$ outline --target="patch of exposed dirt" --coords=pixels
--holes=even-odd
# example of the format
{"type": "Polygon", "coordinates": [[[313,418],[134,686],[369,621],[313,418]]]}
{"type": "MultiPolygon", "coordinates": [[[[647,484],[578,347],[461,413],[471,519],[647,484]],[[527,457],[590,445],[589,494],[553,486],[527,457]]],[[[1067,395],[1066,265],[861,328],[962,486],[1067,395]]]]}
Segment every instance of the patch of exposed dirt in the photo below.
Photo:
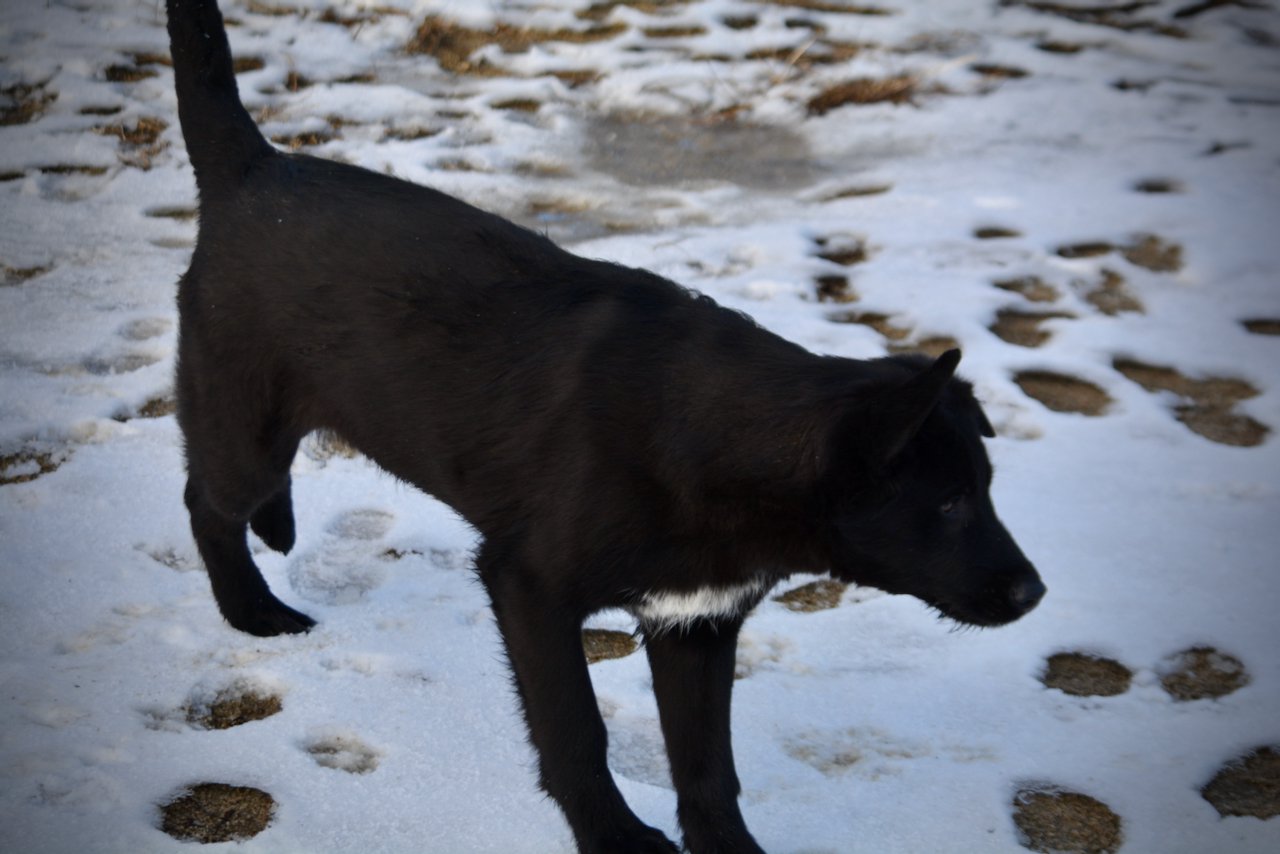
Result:
{"type": "Polygon", "coordinates": [[[39,451],[31,448],[24,448],[12,454],[0,455],[0,485],[30,482],[37,478],[57,470],[66,460],[69,455],[66,451],[61,453],[39,451]]]}
{"type": "MultiPolygon", "coordinates": [[[[1085,293],[1084,299],[1109,317],[1124,312],[1145,313],[1145,307],[1137,297],[1128,290],[1124,277],[1114,271],[1103,268],[1098,284],[1085,293]]],[[[1080,282],[1084,287],[1088,287],[1087,283],[1080,282]]]]}
{"type": "Polygon", "coordinates": [[[200,783],[189,787],[168,803],[160,806],[162,831],[179,840],[209,843],[244,840],[257,835],[266,828],[274,816],[276,802],[269,794],[256,788],[230,785],[223,783],[200,783]]]}
{"type": "Polygon", "coordinates": [[[57,98],[57,93],[47,91],[42,84],[15,84],[0,89],[0,126],[26,124],[40,117],[48,106],[57,98]]]}
{"type": "Polygon", "coordinates": [[[282,711],[282,700],[279,695],[258,693],[255,689],[234,685],[219,692],[211,702],[192,705],[186,709],[187,723],[206,729],[227,729],[253,721],[265,719],[282,711]]]}
{"type": "Polygon", "coordinates": [[[1134,183],[1134,190],[1141,193],[1152,194],[1175,194],[1185,192],[1185,187],[1181,182],[1174,179],[1162,178],[1147,178],[1134,183]]]}
{"type": "Polygon", "coordinates": [[[1085,45],[1079,43],[1060,40],[1045,39],[1036,43],[1036,48],[1045,52],[1063,55],[1073,55],[1081,52],[1085,49],[1085,45]]]}
{"type": "Polygon", "coordinates": [[[814,256],[842,266],[851,266],[855,264],[864,262],[870,257],[870,252],[866,242],[863,238],[851,235],[833,235],[813,238],[818,250],[814,256]]]}
{"type": "Polygon", "coordinates": [[[1029,75],[1028,71],[1019,67],[989,63],[974,63],[969,66],[970,70],[989,78],[998,79],[1020,79],[1029,75]]]}
{"type": "Polygon", "coordinates": [[[910,328],[896,326],[891,323],[889,315],[873,312],[863,312],[849,311],[847,312],[839,312],[829,315],[828,319],[837,323],[852,323],[870,327],[891,341],[900,341],[906,338],[910,333],[910,328]]]}
{"type": "Polygon", "coordinates": [[[600,21],[606,19],[616,7],[626,7],[651,15],[673,10],[688,4],[689,0],[601,0],[576,13],[577,18],[585,20],[600,21]]]}
{"type": "Polygon", "coordinates": [[[858,296],[852,287],[847,276],[836,274],[819,276],[815,278],[816,292],[819,302],[849,303],[857,301],[858,296]]]}
{"type": "Polygon", "coordinates": [[[919,80],[913,75],[901,74],[883,78],[856,78],[827,88],[808,101],[807,108],[810,115],[823,115],[832,110],[848,105],[862,105],[882,103],[912,104],[919,90],[919,80]]]}
{"type": "Polygon", "coordinates": [[[1250,447],[1262,444],[1271,429],[1253,418],[1233,412],[1233,407],[1237,402],[1257,396],[1259,391],[1244,380],[1225,378],[1190,379],[1173,368],[1151,365],[1129,359],[1117,359],[1112,363],[1117,371],[1150,392],[1172,392],[1188,401],[1174,406],[1176,417],[1195,433],[1221,444],[1250,447]]]}
{"type": "Polygon", "coordinates": [[[498,45],[505,53],[517,53],[525,51],[533,45],[549,42],[589,43],[615,38],[627,29],[627,25],[620,23],[593,26],[582,30],[565,28],[551,30],[516,26],[500,21],[487,30],[472,29],[436,15],[430,15],[422,23],[406,47],[410,54],[426,54],[434,57],[444,70],[452,73],[488,76],[500,76],[509,73],[483,58],[473,63],[470,56],[479,48],[490,44],[498,45]]]}
{"type": "Polygon", "coordinates": [[[888,348],[891,353],[921,353],[935,359],[949,350],[960,348],[959,342],[954,338],[947,336],[931,336],[915,342],[899,343],[890,343],[888,348]]]}
{"type": "Polygon", "coordinates": [[[1185,701],[1226,696],[1250,683],[1250,678],[1243,664],[1239,659],[1210,647],[1193,647],[1171,656],[1159,668],[1162,688],[1176,700],[1185,701]]]}
{"type": "Polygon", "coordinates": [[[47,273],[52,269],[52,265],[39,265],[31,267],[15,268],[0,263],[0,286],[15,286],[47,273]]]}
{"type": "Polygon", "coordinates": [[[1266,820],[1280,815],[1280,746],[1261,746],[1227,763],[1201,790],[1201,795],[1223,816],[1251,816],[1266,820]]]}
{"type": "Polygon", "coordinates": [[[1280,335],[1280,319],[1266,318],[1256,318],[1240,321],[1247,331],[1253,334],[1273,336],[1280,335]]]}
{"type": "Polygon", "coordinates": [[[803,9],[808,11],[838,13],[868,16],[885,16],[893,14],[891,10],[881,7],[845,2],[831,2],[831,0],[757,0],[770,5],[803,9]]]}
{"type": "Polygon", "coordinates": [[[1025,393],[1053,411],[1077,413],[1092,416],[1102,415],[1111,401],[1106,392],[1092,383],[1070,376],[1047,371],[1023,371],[1015,375],[1014,380],[1025,393]]]}
{"type": "Polygon", "coordinates": [[[1112,659],[1079,652],[1056,653],[1048,658],[1040,679],[1046,687],[1055,688],[1073,696],[1113,696],[1125,693],[1128,689],[1132,678],[1132,673],[1127,667],[1112,659]]]}
{"type": "Polygon", "coordinates": [[[1036,276],[1025,276],[995,281],[994,285],[1000,289],[1020,294],[1031,302],[1055,302],[1060,297],[1057,288],[1036,276]]]}
{"type": "Polygon", "coordinates": [[[1123,839],[1121,818],[1105,804],[1087,795],[1051,786],[1032,786],[1021,789],[1013,798],[1013,820],[1018,830],[1019,842],[1028,849],[1049,854],[1110,854],[1120,849],[1123,839]]]}
{"type": "Polygon", "coordinates": [[[996,320],[989,329],[1006,342],[1020,346],[1032,348],[1040,346],[1051,338],[1051,333],[1040,328],[1041,323],[1051,319],[1071,319],[1073,315],[1063,312],[1052,312],[1034,313],[1024,312],[1013,309],[1003,309],[998,312],[996,320]]]}
{"type": "Polygon", "coordinates": [[[270,137],[271,141],[292,151],[296,151],[304,147],[318,146],[338,138],[338,134],[325,131],[308,131],[294,134],[278,134],[270,137]]]}
{"type": "Polygon", "coordinates": [[[110,65],[103,70],[103,76],[108,82],[123,83],[132,83],[157,76],[158,72],[150,68],[128,64],[119,63],[110,65]]]}
{"type": "Polygon", "coordinates": [[[102,135],[117,137],[119,141],[119,157],[124,164],[147,171],[151,168],[156,157],[168,147],[168,143],[160,139],[161,135],[168,125],[165,121],[155,117],[141,117],[134,125],[113,124],[96,127],[94,131],[102,135]]]}
{"type": "Polygon", "coordinates": [[[541,108],[542,102],[535,99],[525,98],[512,98],[493,102],[490,106],[495,109],[506,110],[529,113],[535,113],[541,108]]]}
{"type": "Polygon", "coordinates": [[[1060,257],[1072,259],[1096,257],[1108,254],[1115,250],[1115,244],[1103,241],[1090,241],[1062,246],[1055,250],[1060,257]]]}
{"type": "Polygon", "coordinates": [[[583,630],[582,635],[584,650],[588,663],[592,664],[604,660],[626,657],[637,650],[638,644],[634,636],[630,633],[613,630],[589,628],[583,630]]]}
{"type": "Polygon", "coordinates": [[[1103,3],[1075,3],[1067,4],[1042,0],[1001,0],[1001,4],[1007,6],[1021,6],[1035,11],[1058,16],[1079,23],[1106,27],[1128,32],[1141,31],[1176,38],[1187,38],[1187,32],[1180,27],[1154,18],[1141,17],[1137,14],[1153,4],[1147,0],[1137,0],[1133,2],[1103,3]]]}
{"type": "Polygon", "coordinates": [[[974,229],[973,236],[977,239],[987,240],[988,239],[995,239],[1016,238],[1022,236],[1022,232],[1011,228],[999,226],[984,226],[974,229]]]}
{"type": "Polygon", "coordinates": [[[1123,255],[1131,264],[1156,272],[1176,272],[1183,267],[1183,250],[1179,244],[1168,242],[1155,235],[1142,235],[1133,243],[1123,249],[1123,255]]]}
{"type": "Polygon", "coordinates": [[[788,591],[772,598],[792,611],[803,612],[813,612],[835,608],[839,605],[847,586],[846,584],[832,579],[819,579],[788,591]]]}
{"type": "Polygon", "coordinates": [[[642,33],[648,38],[660,39],[694,37],[704,35],[708,32],[706,28],[700,25],[691,24],[687,25],[669,25],[646,27],[642,29],[642,33]]]}
{"type": "Polygon", "coordinates": [[[179,221],[192,221],[196,219],[198,215],[198,211],[195,207],[181,206],[160,206],[146,209],[144,213],[147,217],[173,219],[179,221]]]}
{"type": "Polygon", "coordinates": [[[830,202],[844,199],[878,195],[886,193],[892,189],[892,184],[882,185],[858,185],[835,191],[822,196],[818,201],[825,202],[830,202]]]}

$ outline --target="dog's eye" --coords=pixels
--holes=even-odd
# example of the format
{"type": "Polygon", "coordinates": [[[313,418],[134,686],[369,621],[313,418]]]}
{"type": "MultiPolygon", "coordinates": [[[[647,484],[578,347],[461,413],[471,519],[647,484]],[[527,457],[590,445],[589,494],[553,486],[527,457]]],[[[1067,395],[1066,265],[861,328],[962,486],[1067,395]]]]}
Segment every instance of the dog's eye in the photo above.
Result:
{"type": "Polygon", "coordinates": [[[959,494],[948,499],[940,505],[939,509],[942,514],[948,516],[953,515],[962,508],[966,496],[959,494]]]}

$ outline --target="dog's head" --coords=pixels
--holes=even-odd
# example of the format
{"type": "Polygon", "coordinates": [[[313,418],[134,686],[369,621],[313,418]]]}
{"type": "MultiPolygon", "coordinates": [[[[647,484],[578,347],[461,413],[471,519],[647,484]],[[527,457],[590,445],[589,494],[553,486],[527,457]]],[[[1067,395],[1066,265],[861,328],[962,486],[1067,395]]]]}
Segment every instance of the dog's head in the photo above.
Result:
{"type": "Polygon", "coordinates": [[[877,362],[882,375],[835,428],[828,471],[835,577],[919,598],[951,619],[975,626],[996,626],[1016,620],[1034,608],[1046,590],[1037,573],[997,517],[988,493],[993,471],[981,439],[995,436],[968,383],[953,377],[961,352],[952,349],[933,362],[921,357],[893,357],[877,362]]]}

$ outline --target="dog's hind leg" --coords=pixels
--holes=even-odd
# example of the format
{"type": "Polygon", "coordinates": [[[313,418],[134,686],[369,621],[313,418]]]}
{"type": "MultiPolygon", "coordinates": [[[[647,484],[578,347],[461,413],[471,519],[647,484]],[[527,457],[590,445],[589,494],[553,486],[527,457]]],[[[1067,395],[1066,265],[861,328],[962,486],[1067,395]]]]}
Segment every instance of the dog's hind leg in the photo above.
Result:
{"type": "Polygon", "coordinates": [[[488,591],[507,650],[532,743],[538,754],[541,787],[558,803],[572,829],[580,854],[675,854],[679,851],[661,832],[642,823],[626,805],[607,767],[607,736],[588,673],[581,637],[582,617],[523,566],[486,541],[476,558],[477,569],[488,591]]]}
{"type": "Polygon", "coordinates": [[[185,495],[195,541],[205,565],[220,612],[234,628],[259,636],[304,632],[315,624],[312,619],[283,604],[272,594],[250,554],[246,537],[249,523],[271,548],[284,552],[293,545],[294,529],[288,470],[300,437],[282,424],[267,405],[252,406],[256,395],[236,394],[215,376],[206,375],[201,383],[194,382],[179,359],[180,418],[186,440],[188,479],[185,495]]]}

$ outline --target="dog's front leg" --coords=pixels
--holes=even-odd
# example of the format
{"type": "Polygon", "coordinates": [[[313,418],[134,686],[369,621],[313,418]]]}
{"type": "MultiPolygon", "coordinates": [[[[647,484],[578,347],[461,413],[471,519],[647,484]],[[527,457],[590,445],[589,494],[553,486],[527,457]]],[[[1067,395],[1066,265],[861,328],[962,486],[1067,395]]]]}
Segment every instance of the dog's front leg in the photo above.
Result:
{"type": "Polygon", "coordinates": [[[646,645],[661,722],[678,799],[678,811],[686,848],[693,854],[765,854],[747,830],[736,800],[741,789],[734,766],[730,730],[730,710],[737,638],[742,621],[738,618],[720,621],[700,620],[689,626],[646,630],[646,645]]]}
{"type": "Polygon", "coordinates": [[[528,725],[531,741],[539,756],[541,787],[561,806],[582,854],[675,854],[678,850],[661,832],[645,825],[633,814],[618,791],[607,766],[607,735],[590,681],[581,638],[581,619],[533,578],[521,575],[523,566],[495,566],[492,548],[484,547],[476,563],[488,591],[503,636],[528,725]]]}

